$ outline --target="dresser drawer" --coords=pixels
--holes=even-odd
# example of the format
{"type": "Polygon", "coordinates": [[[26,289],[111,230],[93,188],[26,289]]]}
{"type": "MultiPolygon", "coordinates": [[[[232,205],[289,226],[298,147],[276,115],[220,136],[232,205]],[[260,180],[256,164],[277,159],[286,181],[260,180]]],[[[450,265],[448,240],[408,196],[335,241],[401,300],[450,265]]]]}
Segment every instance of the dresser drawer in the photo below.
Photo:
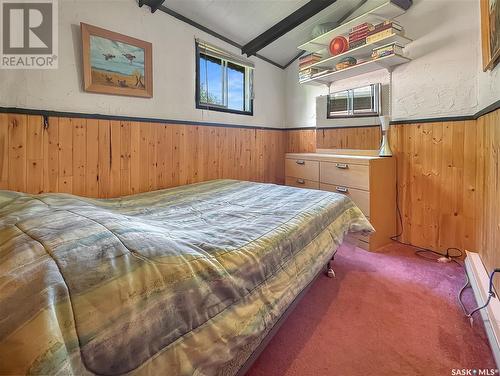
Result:
{"type": "Polygon", "coordinates": [[[321,182],[324,183],[336,185],[340,185],[365,190],[369,190],[369,165],[363,165],[353,164],[338,162],[322,162],[320,164],[320,170],[321,182]]]}
{"type": "Polygon", "coordinates": [[[300,178],[290,177],[286,177],[285,182],[286,186],[292,186],[302,188],[315,189],[319,189],[319,182],[300,178]]]}
{"type": "Polygon", "coordinates": [[[319,162],[301,159],[285,159],[285,176],[300,178],[313,181],[319,181],[319,162]]]}
{"type": "Polygon", "coordinates": [[[344,194],[350,197],[354,202],[361,210],[365,216],[370,216],[370,193],[367,191],[365,191],[354,188],[347,187],[343,186],[320,183],[320,189],[322,190],[334,192],[344,194]]]}

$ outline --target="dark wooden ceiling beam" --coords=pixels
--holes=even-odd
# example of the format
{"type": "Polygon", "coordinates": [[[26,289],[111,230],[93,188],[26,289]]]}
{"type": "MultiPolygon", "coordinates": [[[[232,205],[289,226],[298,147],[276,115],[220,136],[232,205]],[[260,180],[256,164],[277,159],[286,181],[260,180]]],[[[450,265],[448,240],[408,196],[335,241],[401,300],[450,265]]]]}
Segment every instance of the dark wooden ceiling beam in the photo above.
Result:
{"type": "Polygon", "coordinates": [[[311,0],[306,4],[255,38],[242,47],[242,53],[251,56],[256,54],[260,50],[295,28],[319,12],[336,2],[336,0],[311,0]]]}

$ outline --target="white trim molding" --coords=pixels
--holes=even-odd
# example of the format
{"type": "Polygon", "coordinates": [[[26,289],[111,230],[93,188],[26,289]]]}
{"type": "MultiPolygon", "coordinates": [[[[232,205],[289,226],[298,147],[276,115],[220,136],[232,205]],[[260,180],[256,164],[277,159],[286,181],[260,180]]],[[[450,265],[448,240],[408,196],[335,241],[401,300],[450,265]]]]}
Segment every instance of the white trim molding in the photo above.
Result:
{"type": "MultiPolygon", "coordinates": [[[[480,257],[477,253],[466,251],[465,268],[471,284],[478,306],[484,305],[488,297],[489,283],[489,274],[480,257]]],[[[491,298],[489,305],[485,308],[479,311],[479,313],[483,321],[497,367],[500,368],[500,301],[498,295],[491,298]]],[[[474,314],[476,319],[478,314],[474,314]]]]}

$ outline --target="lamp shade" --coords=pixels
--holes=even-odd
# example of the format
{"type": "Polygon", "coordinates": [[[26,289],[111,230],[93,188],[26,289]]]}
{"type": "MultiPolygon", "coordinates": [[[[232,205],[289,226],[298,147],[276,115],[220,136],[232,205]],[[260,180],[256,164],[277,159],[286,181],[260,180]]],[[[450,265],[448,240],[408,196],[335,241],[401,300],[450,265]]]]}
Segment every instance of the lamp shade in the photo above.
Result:
{"type": "Polygon", "coordinates": [[[384,116],[379,116],[379,117],[381,124],[382,131],[387,131],[389,127],[390,123],[390,116],[386,115],[382,115],[384,116]]]}

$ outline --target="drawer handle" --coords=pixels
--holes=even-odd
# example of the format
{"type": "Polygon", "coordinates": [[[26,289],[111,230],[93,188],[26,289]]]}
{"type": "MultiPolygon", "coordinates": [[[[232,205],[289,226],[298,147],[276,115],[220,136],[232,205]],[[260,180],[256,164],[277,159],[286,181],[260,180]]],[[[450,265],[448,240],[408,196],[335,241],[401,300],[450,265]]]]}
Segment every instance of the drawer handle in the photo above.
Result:
{"type": "Polygon", "coordinates": [[[336,189],[337,192],[342,193],[348,193],[348,191],[349,191],[347,187],[339,186],[337,186],[336,189]]]}
{"type": "Polygon", "coordinates": [[[305,184],[305,180],[300,178],[299,178],[295,181],[299,184],[305,184]]]}
{"type": "Polygon", "coordinates": [[[296,163],[299,165],[305,165],[305,161],[303,160],[296,160],[296,163]]]}
{"type": "Polygon", "coordinates": [[[336,167],[340,169],[348,169],[349,167],[349,165],[344,163],[336,163],[336,167]]]}

